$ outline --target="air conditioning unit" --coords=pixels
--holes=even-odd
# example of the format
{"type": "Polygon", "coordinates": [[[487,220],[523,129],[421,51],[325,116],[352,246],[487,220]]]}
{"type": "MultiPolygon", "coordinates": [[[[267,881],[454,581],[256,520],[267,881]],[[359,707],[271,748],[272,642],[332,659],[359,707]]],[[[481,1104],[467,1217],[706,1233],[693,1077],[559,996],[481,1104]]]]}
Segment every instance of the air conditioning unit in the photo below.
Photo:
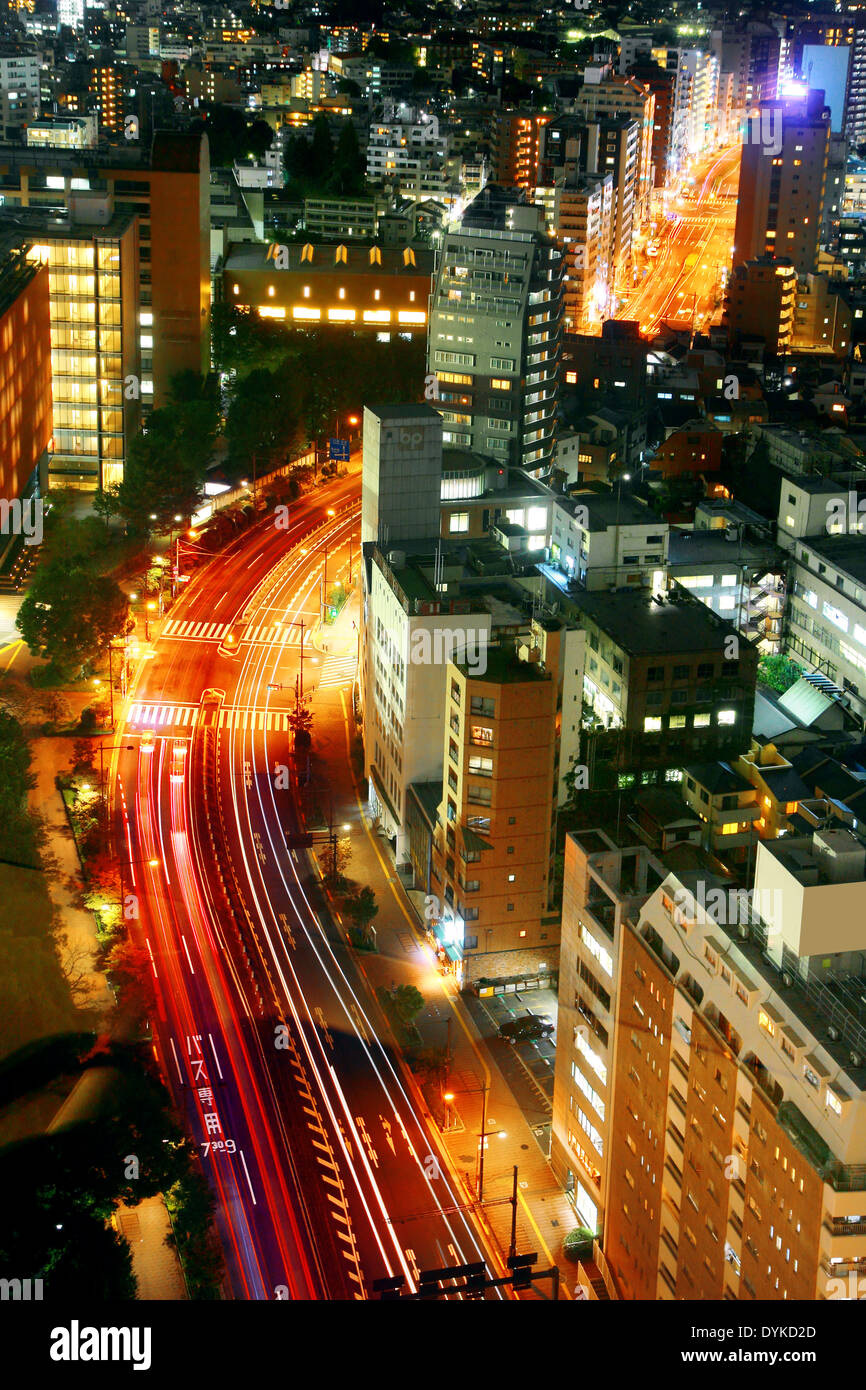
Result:
{"type": "Polygon", "coordinates": [[[863,1066],[864,1062],[863,1056],[858,1051],[851,1051],[849,1054],[849,1061],[853,1067],[858,1068],[863,1066]]]}
{"type": "Polygon", "coordinates": [[[738,926],[738,934],[742,940],[749,940],[749,925],[740,923],[738,926]]]}
{"type": "Polygon", "coordinates": [[[828,1036],[834,1041],[838,1041],[840,1036],[839,1030],[835,1026],[831,1025],[827,1030],[828,1036]]]}
{"type": "Polygon", "coordinates": [[[784,987],[789,988],[793,983],[793,979],[791,975],[787,972],[782,972],[782,982],[784,987]]]}

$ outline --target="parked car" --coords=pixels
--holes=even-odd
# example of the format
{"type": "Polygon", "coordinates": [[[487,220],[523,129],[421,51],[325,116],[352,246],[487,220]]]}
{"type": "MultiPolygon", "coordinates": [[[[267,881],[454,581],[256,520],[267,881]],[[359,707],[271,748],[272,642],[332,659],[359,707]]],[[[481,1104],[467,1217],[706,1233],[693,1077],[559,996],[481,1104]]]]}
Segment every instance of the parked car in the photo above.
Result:
{"type": "Polygon", "coordinates": [[[534,1015],[529,1013],[520,1017],[509,1020],[501,1025],[499,1029],[499,1036],[515,1043],[525,1041],[534,1040],[551,1036],[555,1030],[555,1025],[548,1015],[534,1015]]]}

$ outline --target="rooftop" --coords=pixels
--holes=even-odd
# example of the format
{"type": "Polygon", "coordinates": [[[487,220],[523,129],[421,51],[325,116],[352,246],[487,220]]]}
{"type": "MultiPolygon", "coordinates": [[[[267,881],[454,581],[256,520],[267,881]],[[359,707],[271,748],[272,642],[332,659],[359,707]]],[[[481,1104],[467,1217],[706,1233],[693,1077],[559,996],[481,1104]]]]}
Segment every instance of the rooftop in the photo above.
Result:
{"type": "Polygon", "coordinates": [[[241,243],[232,245],[225,260],[225,273],[259,272],[277,276],[284,273],[369,275],[373,276],[398,275],[413,277],[431,275],[433,268],[433,251],[411,248],[412,256],[406,259],[403,248],[388,246],[359,246],[350,239],[343,243],[317,243],[312,249],[312,259],[304,259],[305,244],[298,242],[280,244],[281,259],[278,267],[265,243],[241,243]],[[378,250],[381,260],[371,256],[372,250],[378,250]],[[341,252],[341,259],[337,259],[338,248],[341,252]]]}
{"type": "Polygon", "coordinates": [[[752,790],[752,784],[723,760],[700,764],[691,764],[683,769],[684,773],[705,789],[713,796],[752,790]]]}
{"type": "Polygon", "coordinates": [[[487,645],[486,650],[486,669],[482,672],[475,666],[458,661],[454,661],[462,673],[477,682],[485,682],[497,684],[538,682],[552,679],[550,673],[539,668],[538,664],[521,660],[517,655],[512,643],[487,645]]]}
{"type": "MultiPolygon", "coordinates": [[[[705,605],[686,596],[685,601],[673,602],[669,599],[657,603],[643,591],[609,593],[579,592],[572,594],[571,600],[583,617],[597,625],[624,651],[635,656],[725,650],[727,638],[737,631],[732,625],[716,615],[705,605]]],[[[739,636],[740,649],[752,645],[739,636]]]]}
{"type": "Polygon", "coordinates": [[[570,494],[570,501],[575,507],[565,504],[568,511],[583,506],[588,511],[588,531],[593,532],[605,532],[609,527],[634,525],[651,527],[664,533],[668,525],[646,506],[629,495],[618,497],[616,493],[602,494],[588,491],[570,494]]]}
{"type": "MultiPolygon", "coordinates": [[[[866,583],[866,548],[862,534],[814,537],[804,537],[802,544],[807,546],[834,567],[862,583],[866,583]]],[[[838,486],[834,491],[839,492],[838,486]]]]}

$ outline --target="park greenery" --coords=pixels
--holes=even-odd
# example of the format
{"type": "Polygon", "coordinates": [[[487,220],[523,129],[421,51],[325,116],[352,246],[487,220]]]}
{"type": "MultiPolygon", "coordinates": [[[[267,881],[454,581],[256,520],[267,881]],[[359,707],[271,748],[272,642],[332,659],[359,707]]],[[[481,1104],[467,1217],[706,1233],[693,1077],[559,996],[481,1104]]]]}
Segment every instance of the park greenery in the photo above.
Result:
{"type": "Polygon", "coordinates": [[[286,143],[284,161],[288,195],[296,197],[315,196],[358,196],[365,191],[365,168],[353,122],[349,119],[342,120],[336,143],[331,132],[331,123],[325,115],[319,113],[311,124],[309,134],[302,132],[290,137],[286,143]]]}

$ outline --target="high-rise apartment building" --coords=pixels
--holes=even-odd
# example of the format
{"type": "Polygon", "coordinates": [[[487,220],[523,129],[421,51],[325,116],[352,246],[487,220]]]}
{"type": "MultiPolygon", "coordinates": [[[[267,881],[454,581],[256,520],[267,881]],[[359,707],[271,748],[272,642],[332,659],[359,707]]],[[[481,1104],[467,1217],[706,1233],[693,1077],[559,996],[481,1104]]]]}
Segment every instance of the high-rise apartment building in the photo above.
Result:
{"type": "Polygon", "coordinates": [[[635,183],[635,201],[634,219],[636,229],[651,217],[652,169],[652,153],[654,130],[654,96],[649,86],[635,78],[613,74],[608,67],[600,65],[586,68],[583,82],[569,108],[591,120],[606,118],[621,119],[626,117],[636,121],[638,126],[635,183]]]}
{"type": "MultiPolygon", "coordinates": [[[[480,669],[473,670],[457,657],[446,669],[447,723],[444,731],[443,786],[433,844],[431,888],[440,908],[437,935],[459,952],[458,978],[463,985],[481,979],[516,978],[556,971],[560,923],[551,906],[556,817],[558,655],[551,653],[553,670],[548,669],[536,648],[531,659],[521,660],[513,643],[487,647],[480,669]]],[[[560,632],[546,634],[548,642],[554,644],[560,632]]]]}
{"type": "Polygon", "coordinates": [[[498,184],[519,187],[526,190],[534,189],[539,183],[540,140],[543,129],[553,118],[553,112],[537,112],[523,109],[499,111],[495,114],[493,125],[492,180],[498,184]]]}
{"type": "Polygon", "coordinates": [[[141,398],[127,388],[140,378],[138,347],[138,220],[135,214],[112,212],[102,199],[79,195],[65,219],[37,209],[0,219],[0,226],[26,245],[28,260],[47,265],[49,276],[53,434],[49,476],[51,483],[89,489],[109,487],[122,479],[127,448],[140,423],[141,398]]]}
{"type": "Polygon", "coordinates": [[[648,57],[640,57],[630,65],[626,75],[633,77],[650,90],[654,98],[653,130],[651,148],[654,187],[661,187],[667,182],[673,116],[675,75],[664,66],[648,57]]]}
{"type": "Polygon", "coordinates": [[[431,306],[428,342],[428,372],[441,384],[464,387],[460,402],[443,409],[444,442],[464,446],[534,473],[545,471],[554,457],[562,307],[562,253],[544,229],[542,210],[528,205],[520,191],[488,184],[470,205],[460,222],[452,224],[442,240],[431,306]]]}
{"type": "Polygon", "coordinates": [[[115,135],[123,133],[127,102],[123,70],[115,65],[96,65],[91,73],[90,90],[96,100],[101,129],[115,135]]]}
{"type": "Polygon", "coordinates": [[[743,146],[733,253],[733,268],[767,254],[790,261],[800,275],[816,271],[830,140],[830,119],[822,92],[809,92],[806,98],[775,102],[761,107],[761,130],[767,129],[772,137],[769,141],[747,140],[743,146]]]}
{"type": "Polygon", "coordinates": [[[789,348],[793,337],[794,313],[797,290],[797,276],[795,268],[789,263],[776,261],[770,254],[737,265],[727,283],[723,321],[728,329],[729,341],[732,347],[749,337],[763,338],[771,352],[780,353],[789,348]]]}
{"type": "Polygon", "coordinates": [[[427,112],[401,103],[387,102],[381,117],[371,122],[367,144],[367,179],[373,183],[398,188],[402,196],[415,200],[429,197],[440,198],[447,192],[451,178],[447,165],[449,149],[447,137],[440,134],[438,117],[427,112]]]}
{"type": "Polygon", "coordinates": [[[727,26],[712,33],[712,52],[718,58],[720,74],[732,74],[731,104],[734,110],[739,112],[753,109],[756,104],[775,100],[778,95],[781,58],[781,38],[771,25],[755,21],[749,21],[735,26],[727,26]]]}
{"type": "Polygon", "coordinates": [[[655,771],[660,778],[686,762],[734,756],[748,747],[753,715],[757,650],[733,626],[676,585],[665,598],[661,592],[576,592],[570,597],[588,637],[583,695],[595,718],[585,727],[582,761],[588,768],[591,786],[615,785],[619,774],[655,771]]]}
{"type": "Polygon", "coordinates": [[[859,1298],[866,1265],[859,1243],[866,1164],[866,1033],[862,1021],[859,983],[864,964],[862,925],[866,899],[866,843],[839,819],[807,834],[758,843],[753,893],[740,889],[717,861],[694,849],[684,852],[644,903],[623,913],[618,941],[606,946],[614,983],[616,1049],[606,1123],[604,1253],[623,1298],[642,1300],[806,1300],[859,1298]]]}
{"type": "Polygon", "coordinates": [[[19,137],[28,123],[37,119],[40,113],[40,61],[36,52],[29,52],[14,43],[0,43],[0,129],[6,139],[19,137]]]}
{"type": "Polygon", "coordinates": [[[21,247],[8,249],[0,258],[0,496],[9,502],[32,490],[35,474],[49,447],[52,432],[49,273],[45,267],[27,260],[21,247]]]}
{"type": "Polygon", "coordinates": [[[644,846],[623,850],[600,828],[566,833],[564,848],[562,915],[560,941],[559,998],[550,1159],[555,1174],[573,1202],[580,1221],[600,1237],[605,1230],[615,1073],[616,1028],[619,989],[628,995],[629,979],[620,980],[619,963],[625,921],[639,908],[665,874],[664,868],[644,846]]]}
{"type": "Polygon", "coordinates": [[[5,210],[37,208],[68,212],[75,198],[83,194],[100,195],[112,212],[139,214],[138,263],[138,294],[140,302],[139,354],[142,401],[159,406],[167,400],[172,376],[183,369],[206,373],[210,363],[210,185],[208,143],[204,136],[158,132],[149,150],[133,142],[123,149],[107,151],[38,150],[21,147],[5,150],[0,185],[5,210]]]}
{"type": "Polygon", "coordinates": [[[613,294],[614,266],[613,242],[614,214],[616,202],[613,175],[568,173],[557,177],[551,202],[551,224],[563,248],[563,323],[566,333],[588,333],[604,319],[613,294]]]}

